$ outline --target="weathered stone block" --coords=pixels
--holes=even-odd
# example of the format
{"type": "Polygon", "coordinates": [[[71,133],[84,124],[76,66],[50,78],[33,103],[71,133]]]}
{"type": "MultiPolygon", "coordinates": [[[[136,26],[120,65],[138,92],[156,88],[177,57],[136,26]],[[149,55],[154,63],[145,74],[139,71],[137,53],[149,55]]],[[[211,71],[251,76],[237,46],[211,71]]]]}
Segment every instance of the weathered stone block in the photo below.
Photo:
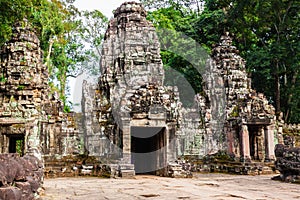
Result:
{"type": "Polygon", "coordinates": [[[300,174],[300,147],[292,147],[285,146],[281,144],[277,144],[275,150],[276,160],[275,165],[277,170],[279,170],[280,174],[281,174],[279,178],[280,180],[288,182],[296,182],[296,180],[299,180],[300,174]]]}
{"type": "Polygon", "coordinates": [[[23,200],[22,197],[22,191],[19,189],[15,187],[6,187],[4,188],[0,187],[0,199],[5,200],[23,200]]]}

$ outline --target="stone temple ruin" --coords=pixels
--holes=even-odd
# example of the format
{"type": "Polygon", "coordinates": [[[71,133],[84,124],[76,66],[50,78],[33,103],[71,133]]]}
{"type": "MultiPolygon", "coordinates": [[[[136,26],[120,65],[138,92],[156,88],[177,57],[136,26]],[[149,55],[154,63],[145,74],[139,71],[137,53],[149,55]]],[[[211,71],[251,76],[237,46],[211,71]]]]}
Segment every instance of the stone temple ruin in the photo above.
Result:
{"type": "Polygon", "coordinates": [[[94,115],[100,124],[100,131],[95,142],[89,135],[86,136],[86,145],[94,155],[105,155],[106,151],[110,154],[114,153],[121,159],[122,167],[140,172],[147,172],[162,168],[174,154],[174,152],[170,144],[175,135],[179,115],[178,111],[179,99],[178,93],[175,88],[163,86],[164,76],[163,66],[160,56],[160,47],[154,27],[146,19],[146,12],[139,4],[131,3],[123,5],[115,11],[115,18],[111,20],[105,36],[105,41],[103,47],[103,55],[101,60],[102,70],[95,105],[97,110],[94,115]],[[113,143],[112,148],[101,150],[102,143],[98,139],[104,136],[109,138],[113,143]],[[151,161],[146,164],[146,160],[151,161]],[[96,149],[100,150],[95,152],[96,149]]]}
{"type": "Polygon", "coordinates": [[[276,126],[275,110],[268,102],[265,96],[251,89],[251,80],[247,76],[244,59],[238,55],[238,50],[233,46],[231,37],[227,34],[222,36],[220,42],[213,48],[211,58],[207,63],[206,71],[203,75],[205,88],[205,96],[195,95],[195,105],[198,109],[183,108],[180,102],[178,88],[164,85],[164,72],[161,59],[158,37],[152,24],[146,20],[146,12],[140,3],[129,2],[121,5],[114,13],[114,17],[110,22],[105,37],[101,61],[101,75],[98,86],[93,86],[87,83],[84,84],[83,94],[84,98],[82,103],[85,117],[85,145],[90,155],[116,159],[119,167],[128,173],[135,173],[154,172],[158,174],[168,175],[167,166],[183,156],[196,156],[200,158],[220,152],[224,152],[237,161],[249,162],[254,161],[262,162],[275,160],[274,149],[275,143],[282,142],[282,129],[276,126]]]}
{"type": "Polygon", "coordinates": [[[47,160],[47,156],[56,155],[68,155],[80,150],[80,146],[78,138],[78,131],[75,126],[71,125],[74,120],[72,114],[67,114],[63,113],[63,106],[61,101],[55,95],[51,95],[50,88],[48,85],[48,69],[43,63],[39,41],[33,29],[28,25],[26,19],[24,22],[15,25],[12,38],[0,50],[0,121],[0,199],[31,199],[38,194],[41,188],[43,173],[43,159],[47,160]],[[15,170],[8,170],[13,167],[15,170]]]}
{"type": "MultiPolygon", "coordinates": [[[[160,54],[160,45],[158,36],[154,27],[146,18],[147,13],[140,3],[126,2],[116,9],[106,32],[101,60],[101,75],[97,84],[83,82],[82,97],[82,113],[63,113],[63,105],[55,93],[50,91],[47,67],[42,64],[42,54],[37,36],[28,24],[17,24],[13,31],[13,38],[0,49],[1,66],[0,95],[0,153],[17,153],[21,155],[34,155],[44,162],[45,175],[61,176],[81,174],[129,177],[139,173],[148,173],[167,176],[189,176],[183,169],[198,171],[216,169],[221,171],[242,173],[239,169],[252,168],[257,170],[257,166],[272,163],[275,159],[274,149],[276,144],[285,144],[289,138],[284,136],[284,131],[299,132],[296,125],[290,126],[275,118],[275,110],[264,95],[251,88],[251,80],[247,75],[244,59],[239,56],[239,51],[232,44],[232,39],[229,33],[225,33],[214,47],[203,74],[203,94],[196,94],[193,108],[186,108],[181,104],[177,87],[164,85],[165,74],[160,54]],[[220,157],[222,162],[217,162],[220,157]]],[[[297,144],[296,140],[291,147],[297,144]]]]}
{"type": "Polygon", "coordinates": [[[234,155],[242,160],[257,160],[259,161],[274,160],[274,144],[275,138],[281,138],[280,132],[274,137],[276,120],[274,107],[268,103],[268,101],[262,93],[257,94],[255,90],[251,89],[251,84],[246,72],[245,61],[238,55],[238,51],[232,44],[232,40],[228,34],[221,37],[221,41],[213,48],[211,60],[208,66],[208,72],[205,76],[207,89],[206,92],[208,102],[206,103],[200,100],[201,108],[207,116],[211,114],[212,117],[205,117],[209,124],[205,126],[210,129],[206,132],[212,132],[213,138],[218,138],[216,142],[223,142],[221,149],[225,147],[225,151],[230,155],[234,155]],[[214,115],[218,116],[217,112],[220,112],[220,104],[222,105],[221,99],[226,102],[223,108],[225,112],[223,117],[224,123],[218,133],[214,127],[218,123],[213,120],[221,120],[220,116],[214,119],[214,115]],[[224,93],[224,98],[217,98],[222,93],[222,89],[224,93]],[[215,137],[214,134],[220,135],[215,137]]]}

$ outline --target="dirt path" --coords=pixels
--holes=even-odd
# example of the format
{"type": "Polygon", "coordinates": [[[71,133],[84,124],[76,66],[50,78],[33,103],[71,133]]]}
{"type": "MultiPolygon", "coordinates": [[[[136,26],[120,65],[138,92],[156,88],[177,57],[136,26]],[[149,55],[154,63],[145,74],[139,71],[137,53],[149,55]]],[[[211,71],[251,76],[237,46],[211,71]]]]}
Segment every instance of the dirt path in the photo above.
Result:
{"type": "Polygon", "coordinates": [[[49,200],[61,200],[65,199],[80,200],[100,200],[104,199],[115,200],[132,200],[136,199],[161,200],[187,199],[196,200],[209,200],[213,199],[220,200],[238,200],[242,199],[265,200],[269,199],[276,200],[287,200],[300,199],[300,185],[279,182],[270,180],[271,176],[242,176],[219,174],[199,174],[190,179],[179,179],[151,176],[137,176],[133,179],[110,179],[88,178],[68,178],[46,179],[44,185],[46,194],[42,196],[42,199],[49,200]]]}

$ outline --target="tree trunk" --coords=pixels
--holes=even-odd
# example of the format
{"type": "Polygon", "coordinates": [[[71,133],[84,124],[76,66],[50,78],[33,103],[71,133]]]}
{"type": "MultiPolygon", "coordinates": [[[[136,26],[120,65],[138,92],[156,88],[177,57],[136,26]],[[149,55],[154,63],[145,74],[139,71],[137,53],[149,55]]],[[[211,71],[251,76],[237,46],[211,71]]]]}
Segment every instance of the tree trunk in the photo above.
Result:
{"type": "Polygon", "coordinates": [[[274,79],[275,77],[275,100],[276,108],[276,112],[279,113],[281,112],[281,108],[280,93],[280,84],[279,69],[279,65],[278,61],[276,61],[275,66],[276,67],[275,72],[274,79]]]}
{"type": "Polygon", "coordinates": [[[51,76],[52,74],[52,68],[50,64],[50,57],[52,52],[52,48],[54,41],[52,38],[49,40],[49,44],[48,53],[46,58],[46,62],[45,64],[47,67],[50,74],[51,76]]]}
{"type": "Polygon", "coordinates": [[[292,101],[293,95],[293,91],[295,88],[296,81],[298,76],[298,72],[299,72],[297,69],[293,76],[291,82],[291,91],[288,97],[287,104],[287,108],[288,106],[285,116],[285,121],[287,122],[289,117],[290,111],[291,113],[291,109],[290,105],[292,101]]]}

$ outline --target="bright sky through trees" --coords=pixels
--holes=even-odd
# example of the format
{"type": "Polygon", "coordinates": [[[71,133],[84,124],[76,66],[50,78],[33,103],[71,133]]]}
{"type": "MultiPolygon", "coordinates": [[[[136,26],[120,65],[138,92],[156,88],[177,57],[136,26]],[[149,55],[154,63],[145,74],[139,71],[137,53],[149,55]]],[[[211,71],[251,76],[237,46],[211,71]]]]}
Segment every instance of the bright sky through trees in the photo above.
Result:
{"type": "MultiPolygon", "coordinates": [[[[110,19],[113,15],[113,10],[117,8],[124,2],[126,2],[126,0],[76,0],[74,4],[80,11],[87,10],[91,11],[95,10],[95,9],[100,11],[106,16],[110,19]]],[[[70,94],[69,100],[73,103],[73,107],[74,111],[81,111],[81,105],[80,107],[81,98],[82,82],[84,78],[85,80],[85,75],[82,75],[75,79],[73,78],[69,78],[70,94]]],[[[134,1],[138,2],[140,1],[136,0],[134,1]]]]}
{"type": "MultiPolygon", "coordinates": [[[[75,3],[74,3],[77,8],[81,10],[87,10],[91,11],[96,9],[101,11],[103,14],[109,18],[112,17],[112,11],[117,8],[124,2],[126,2],[126,0],[76,0],[75,3]]],[[[139,2],[139,0],[134,0],[137,2],[139,2]]]]}

